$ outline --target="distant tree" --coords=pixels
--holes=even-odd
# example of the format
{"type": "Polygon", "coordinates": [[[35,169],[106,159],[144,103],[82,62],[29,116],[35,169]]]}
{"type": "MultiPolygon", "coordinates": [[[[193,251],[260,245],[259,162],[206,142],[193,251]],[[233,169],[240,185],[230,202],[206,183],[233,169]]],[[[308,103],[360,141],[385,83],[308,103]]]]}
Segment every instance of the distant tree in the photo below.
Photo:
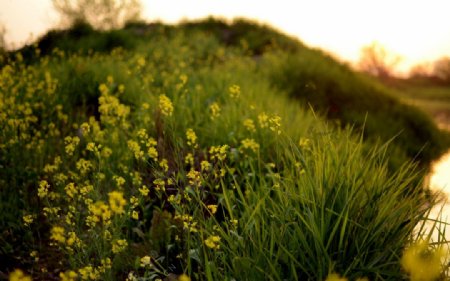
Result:
{"type": "Polygon", "coordinates": [[[409,70],[409,74],[408,76],[412,78],[428,78],[432,76],[432,65],[429,63],[422,63],[414,66],[409,70]]]}
{"type": "Polygon", "coordinates": [[[444,57],[434,62],[433,66],[432,75],[436,77],[442,81],[446,83],[450,83],[450,58],[448,57],[444,57]]]}
{"type": "Polygon", "coordinates": [[[4,51],[6,48],[6,41],[5,37],[6,33],[6,29],[3,24],[0,23],[0,53],[4,51]]]}
{"type": "Polygon", "coordinates": [[[392,76],[392,72],[401,60],[400,56],[388,53],[385,48],[378,43],[375,42],[370,45],[362,48],[361,53],[360,60],[358,64],[358,68],[363,71],[379,78],[387,78],[392,76]]]}
{"type": "Polygon", "coordinates": [[[84,22],[89,24],[98,29],[109,29],[122,27],[126,22],[138,20],[142,10],[142,6],[140,0],[52,0],[54,8],[62,16],[62,24],[67,25],[72,25],[75,23],[84,22]]]}

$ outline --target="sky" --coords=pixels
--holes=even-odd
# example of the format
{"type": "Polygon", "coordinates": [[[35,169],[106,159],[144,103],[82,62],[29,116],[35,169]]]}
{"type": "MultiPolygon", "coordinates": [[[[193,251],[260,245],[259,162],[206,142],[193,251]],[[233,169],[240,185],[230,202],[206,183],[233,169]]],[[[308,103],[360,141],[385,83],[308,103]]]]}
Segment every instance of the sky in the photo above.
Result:
{"type": "MultiPolygon", "coordinates": [[[[255,0],[142,0],[144,8],[143,17],[149,21],[159,20],[170,23],[175,23],[182,19],[197,19],[212,15],[230,19],[237,17],[245,17],[269,24],[286,33],[297,37],[307,45],[324,49],[339,59],[353,63],[358,61],[361,48],[376,41],[386,48],[388,52],[401,56],[402,60],[398,70],[405,71],[410,67],[421,62],[429,62],[445,56],[450,57],[450,19],[448,15],[450,0],[279,0],[275,1],[255,0]]],[[[57,25],[58,17],[52,9],[51,0],[0,0],[0,22],[7,28],[6,39],[10,47],[17,47],[43,34],[48,29],[57,25]]]]}

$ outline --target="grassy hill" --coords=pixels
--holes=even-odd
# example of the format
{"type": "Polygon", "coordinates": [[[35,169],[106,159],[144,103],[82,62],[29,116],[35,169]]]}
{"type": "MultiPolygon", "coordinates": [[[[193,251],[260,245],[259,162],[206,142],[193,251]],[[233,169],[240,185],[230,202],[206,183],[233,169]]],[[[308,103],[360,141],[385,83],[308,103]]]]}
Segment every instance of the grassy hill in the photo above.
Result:
{"type": "Polygon", "coordinates": [[[439,244],[426,245],[419,242],[428,232],[418,228],[436,200],[423,189],[421,176],[411,159],[420,160],[423,166],[446,149],[447,139],[424,114],[391,96],[389,90],[352,72],[348,67],[268,27],[242,20],[231,24],[209,19],[172,26],[161,24],[132,24],[121,30],[98,32],[81,23],[70,30],[50,32],[34,45],[3,56],[0,77],[0,233],[0,275],[27,273],[37,280],[122,280],[136,276],[154,280],[218,280],[339,280],[337,274],[351,280],[403,280],[425,268],[436,268],[435,272],[427,271],[428,277],[444,276],[440,267],[448,262],[439,244]]]}

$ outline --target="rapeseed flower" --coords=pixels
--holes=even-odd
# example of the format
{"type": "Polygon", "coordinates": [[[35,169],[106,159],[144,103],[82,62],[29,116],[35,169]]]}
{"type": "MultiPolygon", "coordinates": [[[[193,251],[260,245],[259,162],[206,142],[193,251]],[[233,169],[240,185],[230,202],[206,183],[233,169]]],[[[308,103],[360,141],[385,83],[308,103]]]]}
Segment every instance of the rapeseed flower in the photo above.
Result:
{"type": "Polygon", "coordinates": [[[347,281],[348,279],[344,277],[340,277],[340,275],[335,273],[333,273],[328,275],[325,281],[347,281]]]}
{"type": "Polygon", "coordinates": [[[229,87],[229,95],[230,97],[235,99],[239,98],[241,91],[240,92],[240,87],[237,85],[233,85],[229,87]]]}
{"type": "Polygon", "coordinates": [[[163,159],[159,161],[159,165],[163,170],[163,171],[167,172],[169,168],[168,164],[168,160],[167,159],[163,159]]]}
{"type": "Polygon", "coordinates": [[[126,240],[124,239],[118,239],[120,240],[115,240],[112,244],[112,252],[116,254],[117,254],[123,251],[127,248],[128,244],[126,240]]]}
{"type": "Polygon", "coordinates": [[[261,128],[265,128],[269,126],[268,120],[269,122],[269,116],[265,113],[263,112],[258,115],[258,121],[261,128]]]}
{"type": "Polygon", "coordinates": [[[67,196],[73,199],[78,193],[78,191],[74,183],[71,183],[67,184],[65,188],[65,193],[66,191],[67,196]]]}
{"type": "Polygon", "coordinates": [[[166,116],[171,116],[173,112],[174,109],[171,100],[165,95],[163,94],[159,96],[159,108],[162,114],[166,116]]]}
{"type": "Polygon", "coordinates": [[[193,129],[189,128],[186,132],[187,144],[192,147],[195,148],[198,146],[196,142],[197,141],[197,137],[196,134],[193,129]]]}
{"type": "Polygon", "coordinates": [[[64,244],[66,240],[65,235],[65,231],[63,227],[57,226],[53,226],[51,230],[51,234],[50,239],[54,240],[55,241],[64,244]]]}
{"type": "Polygon", "coordinates": [[[441,260],[444,256],[444,252],[442,248],[431,249],[427,241],[420,241],[410,246],[410,247],[405,250],[401,260],[401,264],[405,271],[410,274],[411,281],[430,281],[434,280],[439,277],[443,269],[441,264],[441,260]]]}
{"type": "Polygon", "coordinates": [[[223,161],[226,159],[227,155],[228,145],[223,145],[221,146],[214,146],[210,147],[209,152],[211,161],[212,160],[216,160],[223,161]]]}
{"type": "Polygon", "coordinates": [[[165,191],[165,184],[166,184],[164,180],[162,179],[157,179],[153,181],[153,184],[155,184],[155,189],[158,191],[165,191]]]}
{"type": "Polygon", "coordinates": [[[220,116],[221,109],[218,103],[216,101],[209,106],[210,116],[210,118],[213,120],[220,116]]]}
{"type": "Polygon", "coordinates": [[[179,275],[178,277],[178,281],[191,281],[191,280],[189,276],[183,273],[184,274],[179,275]]]}
{"type": "Polygon", "coordinates": [[[64,139],[65,141],[65,151],[69,156],[73,155],[73,153],[75,150],[80,141],[80,138],[77,136],[71,137],[69,136],[64,139]]]}
{"type": "Polygon", "coordinates": [[[78,276],[79,275],[75,272],[70,270],[63,273],[62,271],[59,275],[61,281],[76,281],[78,276]]]}
{"type": "Polygon", "coordinates": [[[213,235],[211,236],[209,236],[204,242],[206,246],[212,249],[218,249],[220,248],[220,244],[219,243],[221,239],[219,236],[213,235]]]}
{"type": "Polygon", "coordinates": [[[135,220],[139,220],[139,213],[137,211],[133,210],[131,215],[131,219],[132,218],[135,220]]]}
{"type": "Polygon", "coordinates": [[[210,204],[212,205],[207,205],[207,207],[213,215],[214,214],[218,211],[217,210],[218,206],[216,205],[210,204]]]}
{"type": "Polygon", "coordinates": [[[196,171],[192,169],[188,172],[187,176],[189,185],[194,186],[195,186],[199,187],[201,183],[201,176],[200,172],[196,171]]]}
{"type": "Polygon", "coordinates": [[[248,138],[241,141],[241,146],[240,151],[242,152],[247,149],[249,149],[253,151],[253,152],[257,152],[258,151],[260,146],[259,145],[254,139],[248,139],[248,138]]]}
{"type": "Polygon", "coordinates": [[[281,125],[281,117],[279,116],[272,116],[269,120],[269,126],[270,130],[271,130],[277,133],[278,135],[281,134],[281,129],[280,131],[281,125]]]}
{"type": "Polygon", "coordinates": [[[194,165],[194,158],[192,154],[193,153],[188,153],[185,157],[185,164],[192,166],[194,165]]]}
{"type": "Polygon", "coordinates": [[[108,192],[109,201],[109,205],[112,212],[118,214],[123,214],[124,212],[124,207],[126,204],[127,203],[123,196],[123,193],[118,191],[113,191],[109,193],[108,192]]]}
{"type": "Polygon", "coordinates": [[[24,273],[23,271],[19,269],[15,269],[14,271],[9,274],[9,281],[32,281],[32,278],[24,273]]]}
{"type": "Polygon", "coordinates": [[[253,120],[251,119],[245,119],[243,122],[244,127],[249,131],[252,132],[256,132],[256,127],[253,120]]]}
{"type": "Polygon", "coordinates": [[[50,186],[46,180],[42,180],[41,182],[40,180],[38,191],[38,196],[39,198],[43,198],[47,196],[48,192],[48,190],[50,186]]]}
{"type": "Polygon", "coordinates": [[[145,256],[141,258],[140,261],[140,266],[143,267],[149,266],[151,263],[151,257],[149,256],[145,256]]]}
{"type": "Polygon", "coordinates": [[[32,215],[24,215],[22,218],[25,226],[29,226],[33,221],[34,220],[34,216],[32,215]]]}
{"type": "Polygon", "coordinates": [[[108,205],[106,205],[103,201],[99,201],[94,204],[88,204],[88,208],[90,212],[90,214],[86,219],[86,224],[91,227],[95,227],[96,223],[103,222],[104,226],[110,224],[111,212],[111,210],[108,205]]]}
{"type": "Polygon", "coordinates": [[[94,266],[89,265],[79,269],[78,268],[78,272],[81,278],[81,280],[95,280],[99,279],[100,276],[98,270],[93,267],[94,266]]]}
{"type": "Polygon", "coordinates": [[[201,168],[201,171],[208,171],[210,170],[212,165],[208,161],[204,160],[203,161],[202,160],[200,164],[201,168]]]}
{"type": "Polygon", "coordinates": [[[140,192],[142,196],[147,196],[149,194],[149,190],[147,186],[143,185],[140,189],[139,187],[139,192],[140,192]]]}
{"type": "Polygon", "coordinates": [[[134,155],[134,157],[138,160],[144,160],[144,152],[142,151],[140,146],[138,142],[132,140],[128,140],[127,144],[128,146],[128,147],[134,155]]]}

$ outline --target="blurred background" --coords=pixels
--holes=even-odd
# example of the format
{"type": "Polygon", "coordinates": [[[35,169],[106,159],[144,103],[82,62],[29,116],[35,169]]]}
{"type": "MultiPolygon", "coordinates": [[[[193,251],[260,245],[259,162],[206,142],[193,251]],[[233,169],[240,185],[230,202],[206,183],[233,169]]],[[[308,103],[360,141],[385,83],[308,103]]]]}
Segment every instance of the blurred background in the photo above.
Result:
{"type": "MultiPolygon", "coordinates": [[[[371,1],[345,0],[341,1],[324,0],[314,1],[257,1],[253,0],[243,1],[231,0],[227,1],[207,0],[196,0],[192,1],[176,0],[153,1],[141,0],[140,17],[147,21],[161,21],[165,23],[176,23],[182,20],[203,18],[210,15],[227,19],[242,17],[256,20],[262,23],[267,23],[286,33],[297,37],[309,46],[318,47],[325,50],[341,60],[357,65],[360,60],[362,47],[376,44],[383,47],[386,53],[396,58],[389,65],[395,73],[405,75],[412,70],[428,70],[433,62],[450,55],[450,21],[447,13],[450,7],[450,3],[444,0],[388,1],[389,0],[371,1]]],[[[73,1],[29,0],[0,0],[0,23],[3,27],[4,43],[7,49],[14,49],[32,41],[50,29],[61,27],[61,19],[53,4],[73,1]]]]}

